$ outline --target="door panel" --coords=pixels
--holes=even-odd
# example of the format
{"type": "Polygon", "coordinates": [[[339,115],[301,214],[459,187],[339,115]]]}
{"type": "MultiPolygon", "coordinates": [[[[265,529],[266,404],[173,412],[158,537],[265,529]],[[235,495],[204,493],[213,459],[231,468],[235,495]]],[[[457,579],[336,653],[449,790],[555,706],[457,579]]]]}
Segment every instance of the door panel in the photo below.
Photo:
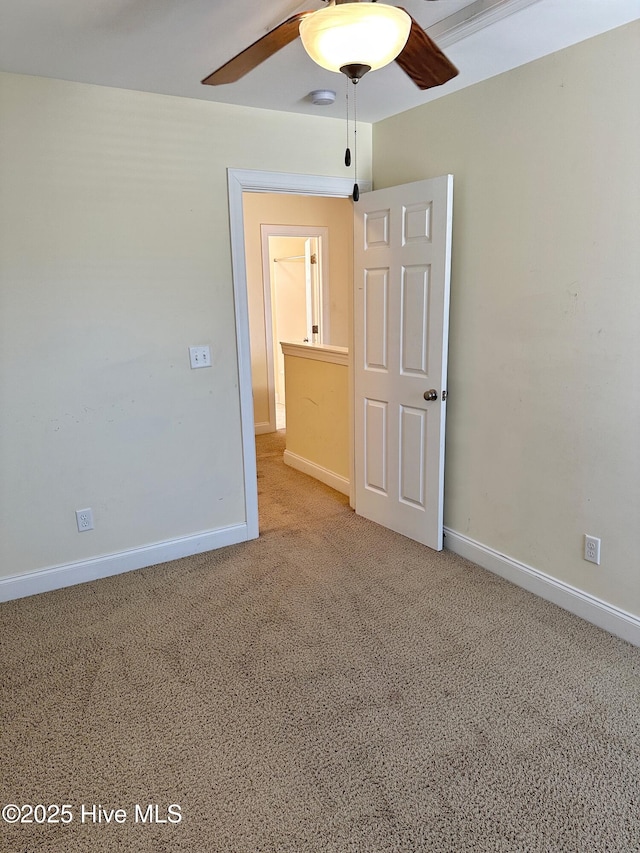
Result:
{"type": "Polygon", "coordinates": [[[355,474],[355,508],[358,513],[438,550],[442,548],[446,390],[453,177],[444,177],[363,194],[355,208],[354,233],[355,286],[354,295],[355,474]],[[425,392],[435,389],[435,399],[425,400],[425,392]]]}
{"type": "Polygon", "coordinates": [[[426,435],[426,415],[424,411],[406,406],[400,406],[400,418],[401,422],[400,435],[400,488],[399,497],[400,501],[423,510],[425,509],[425,458],[424,452],[426,435]]]}
{"type": "Polygon", "coordinates": [[[430,266],[402,267],[401,320],[401,370],[403,374],[411,374],[426,377],[428,373],[428,343],[430,266]]]}
{"type": "Polygon", "coordinates": [[[365,362],[368,370],[386,371],[388,367],[388,269],[372,269],[365,272],[364,316],[365,362]]]}
{"type": "Polygon", "coordinates": [[[386,457],[388,444],[387,439],[387,403],[377,400],[365,399],[365,434],[364,438],[365,446],[365,480],[366,488],[383,495],[387,496],[387,473],[389,468],[388,461],[386,457]]]}
{"type": "Polygon", "coordinates": [[[389,246],[389,224],[390,210],[377,210],[370,213],[365,213],[365,221],[364,232],[366,248],[368,249],[385,246],[389,246]]]}
{"type": "Polygon", "coordinates": [[[414,204],[410,204],[404,207],[403,216],[403,245],[424,243],[431,241],[431,229],[432,205],[430,202],[421,202],[414,204]]]}

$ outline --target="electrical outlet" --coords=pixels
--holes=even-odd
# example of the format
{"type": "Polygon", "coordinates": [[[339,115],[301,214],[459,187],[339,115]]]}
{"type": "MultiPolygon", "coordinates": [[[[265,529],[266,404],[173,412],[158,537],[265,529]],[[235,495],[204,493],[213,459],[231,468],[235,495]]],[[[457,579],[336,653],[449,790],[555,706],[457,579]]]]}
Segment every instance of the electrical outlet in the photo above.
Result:
{"type": "Polygon", "coordinates": [[[94,529],[94,523],[92,509],[88,508],[76,511],[76,516],[78,531],[83,532],[94,529]]]}
{"type": "Polygon", "coordinates": [[[585,535],[584,548],[584,559],[600,566],[600,554],[601,542],[600,538],[594,537],[589,535],[585,535]]]}

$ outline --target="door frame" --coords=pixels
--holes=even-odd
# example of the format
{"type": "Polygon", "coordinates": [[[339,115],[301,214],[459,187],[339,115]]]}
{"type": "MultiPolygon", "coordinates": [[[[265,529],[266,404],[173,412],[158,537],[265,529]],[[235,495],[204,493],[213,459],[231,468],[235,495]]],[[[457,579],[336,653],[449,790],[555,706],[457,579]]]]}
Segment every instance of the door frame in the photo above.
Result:
{"type": "Polygon", "coordinates": [[[255,424],[255,435],[276,431],[275,381],[276,343],[273,336],[274,316],[273,291],[270,258],[269,237],[292,237],[296,238],[313,237],[318,239],[320,248],[319,274],[320,302],[320,326],[323,337],[329,333],[329,310],[330,306],[328,272],[328,245],[329,229],[325,226],[306,226],[261,224],[261,232],[262,268],[267,371],[268,411],[269,421],[255,424]]]}
{"type": "MultiPolygon", "coordinates": [[[[277,193],[344,198],[351,196],[353,185],[352,179],[326,176],[235,169],[229,168],[227,172],[231,246],[231,258],[235,313],[236,339],[243,461],[244,467],[245,513],[248,539],[258,538],[259,533],[256,456],[252,386],[248,302],[244,229],[243,192],[277,193]]],[[[371,182],[359,181],[360,188],[364,192],[371,190],[371,182]]],[[[353,433],[349,444],[353,445],[353,433]]]]}

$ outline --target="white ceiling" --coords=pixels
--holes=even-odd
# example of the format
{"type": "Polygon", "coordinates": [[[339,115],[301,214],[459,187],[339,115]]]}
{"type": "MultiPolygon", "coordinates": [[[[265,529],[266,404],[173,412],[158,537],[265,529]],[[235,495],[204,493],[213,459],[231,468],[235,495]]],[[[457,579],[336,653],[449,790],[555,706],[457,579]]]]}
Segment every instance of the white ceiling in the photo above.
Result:
{"type": "MultiPolygon", "coordinates": [[[[298,39],[237,83],[219,87],[201,86],[200,80],[297,10],[321,8],[323,0],[310,0],[301,4],[296,0],[223,0],[0,0],[0,70],[138,90],[317,115],[343,117],[346,78],[317,67],[306,55],[298,39]],[[313,107],[308,93],[321,87],[337,90],[336,103],[330,107],[313,107]]],[[[421,93],[396,64],[367,75],[358,86],[358,119],[369,123],[393,115],[618,26],[640,18],[640,0],[419,0],[398,0],[429,33],[460,70],[460,75],[444,86],[421,93]]]]}

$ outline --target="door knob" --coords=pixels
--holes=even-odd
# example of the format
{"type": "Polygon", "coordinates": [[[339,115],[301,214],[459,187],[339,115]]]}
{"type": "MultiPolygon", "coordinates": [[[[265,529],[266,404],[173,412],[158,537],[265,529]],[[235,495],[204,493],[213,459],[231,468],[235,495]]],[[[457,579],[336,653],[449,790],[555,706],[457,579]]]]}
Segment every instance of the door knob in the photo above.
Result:
{"type": "Polygon", "coordinates": [[[428,391],[424,392],[424,399],[427,401],[434,401],[438,399],[438,393],[436,389],[431,389],[428,391]]]}

